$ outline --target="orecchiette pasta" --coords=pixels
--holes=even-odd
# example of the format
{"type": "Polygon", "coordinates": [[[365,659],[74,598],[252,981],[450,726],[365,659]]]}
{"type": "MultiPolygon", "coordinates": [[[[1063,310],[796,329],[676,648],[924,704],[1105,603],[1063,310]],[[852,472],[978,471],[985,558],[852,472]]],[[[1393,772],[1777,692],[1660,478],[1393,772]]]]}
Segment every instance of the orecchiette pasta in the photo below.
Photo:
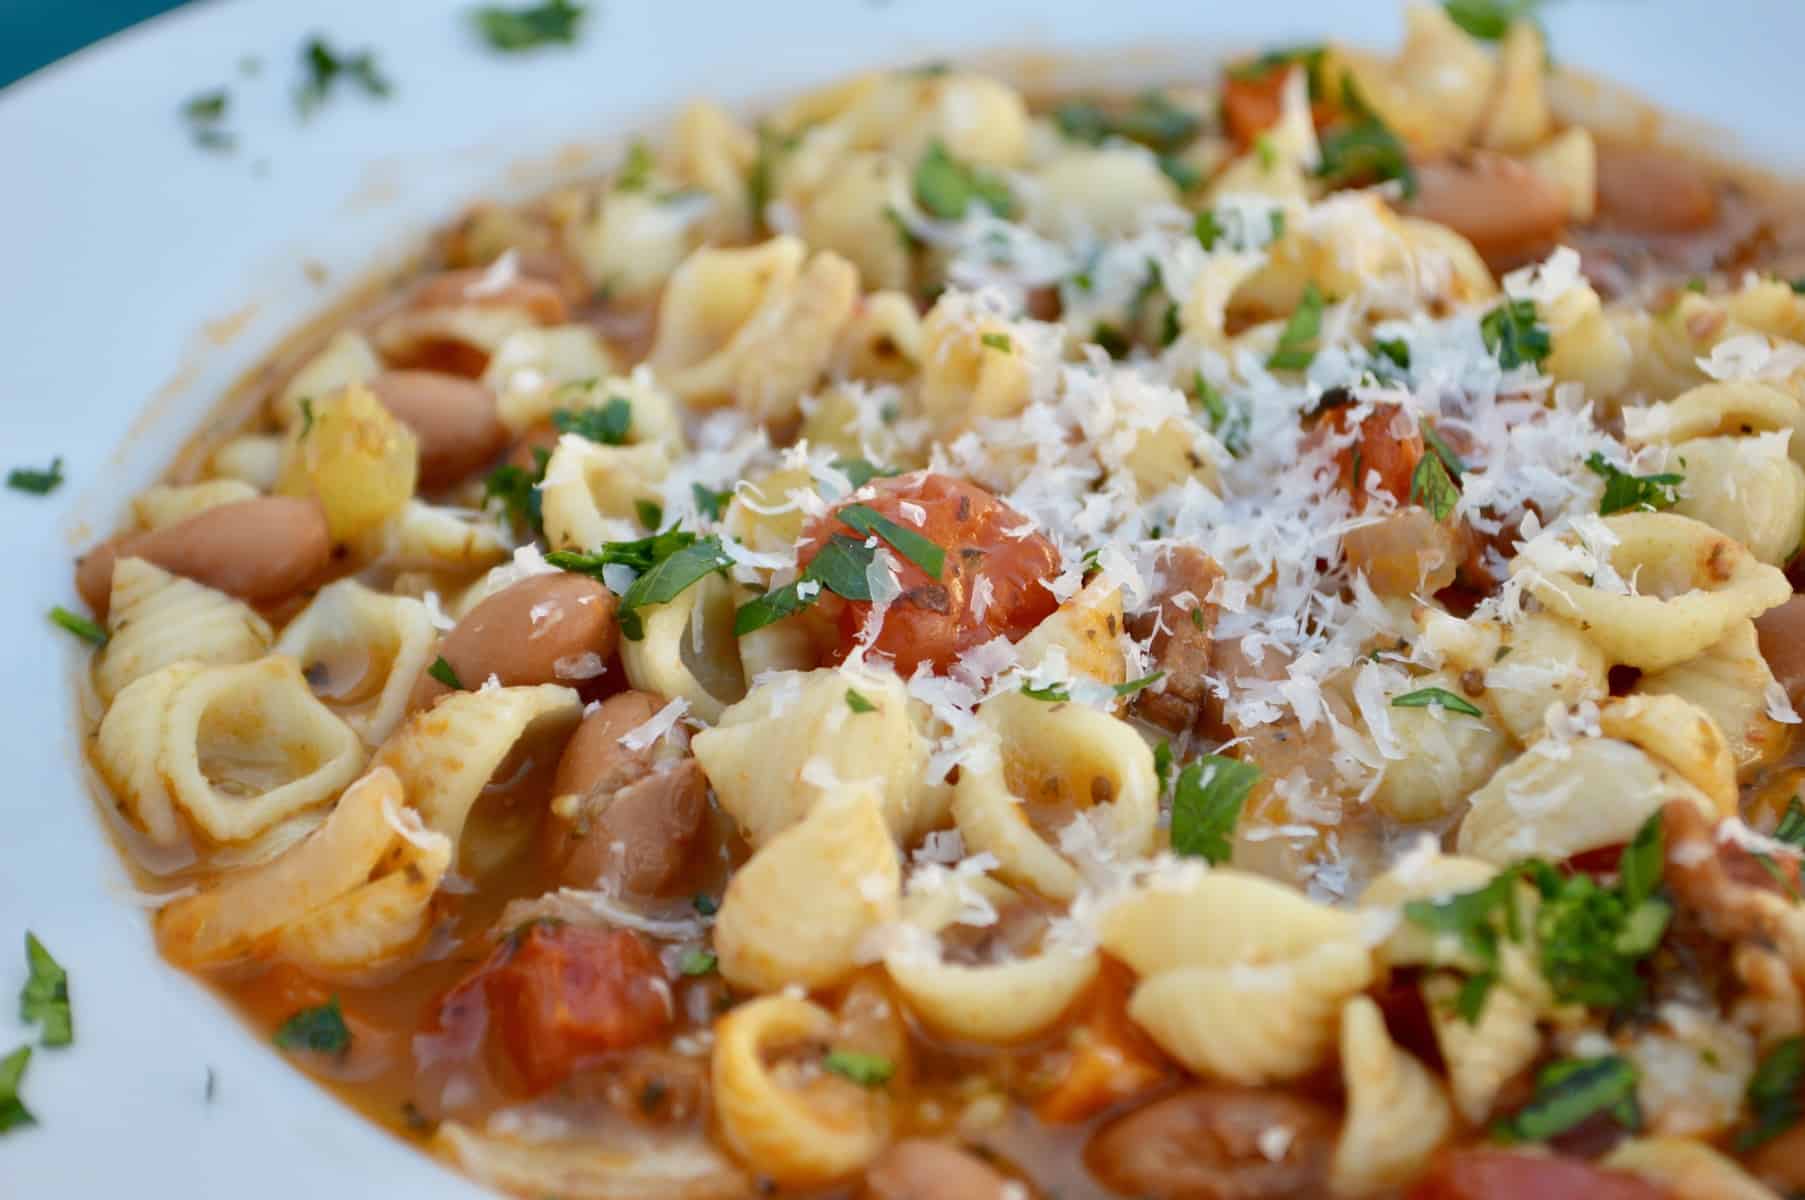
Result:
{"type": "Polygon", "coordinates": [[[1637,693],[1673,695],[1705,713],[1723,736],[1739,773],[1747,773],[1772,758],[1785,744],[1784,727],[1770,715],[1771,699],[1778,686],[1759,648],[1753,622],[1745,622],[1733,628],[1727,636],[1684,664],[1641,677],[1636,686],[1637,693]]]}
{"type": "Polygon", "coordinates": [[[313,691],[372,747],[384,741],[402,720],[413,687],[432,660],[437,635],[427,606],[418,600],[376,592],[353,580],[344,580],[322,589],[311,603],[286,626],[274,649],[298,661],[313,691]]]}
{"type": "Polygon", "coordinates": [[[478,1179],[496,1188],[522,1194],[554,1195],[572,1200],[642,1200],[649,1197],[682,1196],[686,1200],[741,1200],[752,1185],[726,1157],[699,1139],[647,1149],[639,1145],[610,1150],[587,1140],[518,1140],[496,1136],[453,1121],[440,1126],[434,1138],[454,1162],[478,1179]]]}
{"type": "Polygon", "coordinates": [[[1533,1065],[1543,1049],[1538,1004],[1511,985],[1493,986],[1475,1020],[1469,1021],[1456,1010],[1461,983],[1452,976],[1437,974],[1422,981],[1423,998],[1446,1069],[1455,1107],[1466,1122],[1477,1127],[1486,1121],[1506,1084],[1533,1065]]]}
{"type": "Polygon", "coordinates": [[[316,403],[351,384],[368,382],[381,372],[382,364],[367,339],[355,332],[346,330],[335,335],[291,377],[273,403],[273,414],[283,427],[295,426],[302,420],[302,400],[316,403]]]}
{"type": "Polygon", "coordinates": [[[602,445],[568,434],[561,439],[548,462],[540,492],[543,518],[548,544],[555,549],[578,549],[614,540],[630,540],[636,527],[636,503],[657,502],[670,461],[666,447],[653,443],[625,446],[602,445]]]}
{"type": "Polygon", "coordinates": [[[1259,964],[1292,961],[1330,942],[1349,941],[1359,936],[1360,922],[1356,915],[1308,900],[1294,889],[1260,876],[1230,869],[1217,869],[1186,879],[1152,881],[1111,907],[1104,917],[1099,939],[1104,948],[1145,976],[1172,966],[1224,967],[1235,964],[1259,964]]]}
{"type": "Polygon", "coordinates": [[[253,661],[269,651],[272,635],[269,625],[249,607],[223,593],[169,573],[139,558],[126,558],[114,566],[108,623],[111,636],[95,668],[95,685],[102,698],[110,700],[133,681],[173,662],[188,661],[204,665],[223,665],[253,661]]]}
{"type": "Polygon", "coordinates": [[[647,606],[639,612],[643,636],[622,642],[622,659],[628,678],[636,688],[684,700],[693,714],[706,721],[718,721],[729,705],[745,696],[746,682],[739,648],[732,634],[734,610],[734,586],[713,575],[665,604],[647,606]]]}
{"type": "Polygon", "coordinates": [[[583,408],[596,396],[606,397],[606,391],[597,384],[615,374],[612,358],[594,330],[581,326],[564,326],[545,329],[524,329],[503,340],[490,359],[482,380],[497,396],[497,413],[504,425],[516,435],[547,419],[559,408],[583,408]]]}
{"type": "Polygon", "coordinates": [[[1341,1013],[1340,1042],[1341,1069],[1348,1098],[1348,1112],[1335,1147],[1330,1179],[1337,1195],[1368,1196],[1411,1179],[1454,1128],[1454,1114],[1445,1094],[1426,1066],[1392,1042],[1378,1006],[1367,996],[1349,1000],[1341,1013]]]}
{"type": "MultiPolygon", "coordinates": [[[[1372,799],[1380,809],[1401,821],[1426,821],[1448,816],[1506,760],[1511,743],[1486,720],[1456,715],[1435,707],[1389,711],[1389,730],[1398,757],[1386,761],[1372,799]]],[[[1440,672],[1412,680],[1413,685],[1437,687],[1458,695],[1460,680],[1440,672]]]]}

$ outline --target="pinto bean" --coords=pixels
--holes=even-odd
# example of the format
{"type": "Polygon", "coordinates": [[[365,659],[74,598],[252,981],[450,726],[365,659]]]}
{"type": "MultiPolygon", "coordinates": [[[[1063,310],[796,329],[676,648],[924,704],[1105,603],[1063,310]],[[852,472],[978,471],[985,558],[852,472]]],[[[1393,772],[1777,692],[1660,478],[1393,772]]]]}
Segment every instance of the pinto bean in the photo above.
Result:
{"type": "MultiPolygon", "coordinates": [[[[438,649],[461,683],[475,689],[493,675],[503,687],[558,683],[575,686],[596,673],[592,667],[613,657],[618,643],[615,596],[598,583],[581,575],[562,573],[531,576],[479,602],[444,638],[438,649]]],[[[446,685],[424,673],[413,694],[411,707],[426,705],[448,690],[446,685]]]]}
{"type": "Polygon", "coordinates": [[[1098,1132],[1085,1149],[1085,1162],[1101,1181],[1117,1191],[1156,1200],[1276,1200],[1326,1191],[1325,1177],[1337,1126],[1337,1116],[1324,1106],[1281,1090],[1224,1086],[1193,1087],[1117,1119],[1098,1132]],[[1274,1129],[1284,1131],[1282,1144],[1270,1140],[1274,1129]]]}
{"type": "Polygon", "coordinates": [[[567,308],[558,286],[523,273],[499,286],[487,286],[488,268],[441,272],[423,281],[412,295],[412,307],[429,308],[463,305],[524,309],[537,323],[544,325],[560,324],[567,319],[567,308]]]}
{"type": "Polygon", "coordinates": [[[94,548],[77,563],[76,586],[84,601],[101,618],[107,615],[114,562],[121,558],[139,557],[165,570],[254,603],[274,602],[301,590],[323,573],[331,558],[332,547],[323,510],[315,499],[266,496],[215,507],[155,530],[116,537],[94,548]]]}
{"type": "Polygon", "coordinates": [[[1605,140],[1597,145],[1597,208],[1601,223],[1636,232],[1659,234],[1693,233],[1710,225],[1717,217],[1718,197],[1704,168],[1680,154],[1653,146],[1637,146],[1605,140]]]}
{"type": "Polygon", "coordinates": [[[561,883],[586,890],[613,884],[627,895],[652,896],[669,893],[683,875],[703,837],[707,822],[707,782],[700,765],[691,757],[655,769],[636,781],[613,791],[593,789],[576,800],[563,799],[545,825],[549,837],[569,849],[560,869],[561,883]]]}
{"type": "Polygon", "coordinates": [[[1211,666],[1213,630],[1218,609],[1206,600],[1223,571],[1208,555],[1192,547],[1174,547],[1159,560],[1162,582],[1157,610],[1129,619],[1129,630],[1136,638],[1151,638],[1150,651],[1160,670],[1166,672],[1164,691],[1141,691],[1134,702],[1138,716],[1177,733],[1196,725],[1208,695],[1205,680],[1211,666]]]}
{"type": "Polygon", "coordinates": [[[507,443],[507,431],[498,418],[495,396],[485,385],[454,375],[418,370],[386,371],[370,384],[379,402],[414,432],[419,442],[420,485],[433,490],[458,482],[496,457],[507,443]]]}
{"type": "Polygon", "coordinates": [[[943,1142],[924,1139],[906,1139],[892,1144],[867,1169],[862,1195],[865,1200],[1001,1200],[1009,1194],[1009,1180],[969,1152],[943,1142]]]}
{"type": "Polygon", "coordinates": [[[1560,188],[1517,161],[1496,153],[1473,151],[1459,157],[1420,164],[1416,167],[1417,193],[1409,209],[1410,213],[1448,227],[1466,238],[1494,271],[1521,264],[1553,246],[1566,220],[1567,202],[1560,188]]]}
{"type": "Polygon", "coordinates": [[[1795,705],[1805,702],[1805,595],[1795,595],[1784,603],[1755,618],[1759,648],[1777,682],[1784,688],[1795,705]]]}
{"type": "Polygon", "coordinates": [[[641,691],[626,691],[607,698],[585,717],[566,744],[554,781],[553,796],[581,795],[599,788],[614,791],[643,777],[652,770],[653,749],[633,750],[620,743],[621,736],[645,723],[663,707],[663,701],[654,694],[641,691]]]}

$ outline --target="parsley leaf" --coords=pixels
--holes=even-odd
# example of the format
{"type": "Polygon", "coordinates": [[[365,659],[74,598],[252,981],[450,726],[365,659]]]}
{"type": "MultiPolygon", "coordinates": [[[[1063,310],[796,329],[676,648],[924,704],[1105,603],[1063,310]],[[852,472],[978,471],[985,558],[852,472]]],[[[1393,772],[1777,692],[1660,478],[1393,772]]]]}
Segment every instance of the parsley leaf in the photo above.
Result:
{"type": "Polygon", "coordinates": [[[1164,679],[1166,672],[1161,670],[1134,680],[1130,680],[1120,684],[1112,685],[1112,689],[1115,695],[1122,697],[1132,696],[1164,679]]]}
{"type": "Polygon", "coordinates": [[[226,89],[221,88],[208,92],[197,94],[184,103],[180,111],[195,144],[204,149],[222,152],[232,150],[236,141],[235,137],[221,126],[228,112],[230,96],[226,89]]]}
{"type": "Polygon", "coordinates": [[[1441,687],[1425,687],[1393,698],[1390,706],[1401,708],[1420,708],[1437,707],[1467,716],[1484,719],[1484,712],[1469,701],[1455,693],[1441,687]]]}
{"type": "Polygon", "coordinates": [[[467,690],[451,664],[440,654],[428,669],[429,676],[444,685],[456,691],[462,691],[467,690]]]}
{"type": "Polygon", "coordinates": [[[1063,683],[1055,682],[1039,686],[1024,681],[1020,689],[1021,693],[1029,698],[1048,703],[1064,703],[1072,700],[1069,688],[1063,683]]]}
{"type": "Polygon", "coordinates": [[[1664,857],[1664,828],[1658,808],[1642,825],[1622,853],[1618,867],[1620,883],[1626,903],[1633,910],[1655,895],[1660,882],[1664,857]]]}
{"type": "Polygon", "coordinates": [[[895,469],[879,467],[862,458],[842,458],[834,460],[831,465],[846,475],[855,490],[863,487],[876,478],[897,476],[900,472],[895,469]]]}
{"type": "Polygon", "coordinates": [[[564,0],[546,0],[535,6],[516,8],[485,6],[474,9],[472,15],[479,33],[492,48],[505,52],[518,52],[546,45],[575,43],[579,24],[585,14],[584,6],[564,0]]]}
{"type": "Polygon", "coordinates": [[[1547,329],[1539,324],[1534,302],[1526,299],[1505,300],[1483,316],[1480,323],[1481,334],[1486,346],[1497,355],[1501,368],[1510,369],[1526,364],[1540,364],[1551,351],[1551,341],[1547,329]]]}
{"type": "Polygon", "coordinates": [[[1262,774],[1260,768],[1252,763],[1216,755],[1206,755],[1182,769],[1176,784],[1171,815],[1171,846],[1180,855],[1203,857],[1214,865],[1227,861],[1232,853],[1232,836],[1249,793],[1262,774]]]}
{"type": "Polygon", "coordinates": [[[1136,142],[1160,154],[1169,155],[1188,145],[1201,132],[1202,124],[1197,115],[1176,105],[1162,92],[1150,90],[1139,95],[1130,107],[1113,112],[1093,101],[1080,99],[1064,102],[1054,110],[1053,118],[1062,133],[1070,139],[1096,145],[1113,136],[1136,142]]]}
{"type": "Polygon", "coordinates": [[[31,1047],[23,1044],[0,1061],[0,1133],[36,1123],[36,1119],[25,1106],[19,1096],[20,1085],[31,1056],[31,1047]]]}
{"type": "Polygon", "coordinates": [[[829,1072],[839,1075],[865,1088],[877,1088],[886,1085],[894,1075],[894,1064],[883,1056],[847,1050],[833,1050],[826,1054],[822,1061],[822,1067],[829,1072]]]}
{"type": "Polygon", "coordinates": [[[1168,784],[1174,760],[1174,755],[1170,740],[1162,738],[1159,744],[1155,747],[1153,755],[1154,767],[1160,793],[1163,795],[1168,784]]]}
{"type": "Polygon", "coordinates": [[[877,706],[857,690],[849,688],[844,696],[848,706],[854,713],[861,714],[877,711],[877,706]]]}
{"type": "Polygon", "coordinates": [[[1009,217],[1015,205],[1008,186],[996,176],[955,159],[937,139],[917,165],[913,181],[914,194],[925,211],[937,218],[955,220],[964,216],[969,206],[975,202],[988,208],[998,217],[1009,217]]]}
{"type": "Polygon", "coordinates": [[[1349,115],[1322,132],[1319,142],[1319,161],[1314,174],[1332,188],[1394,180],[1401,182],[1404,199],[1414,198],[1418,187],[1406,146],[1382,119],[1359,97],[1350,78],[1343,78],[1343,106],[1349,115]]]}
{"type": "Polygon", "coordinates": [[[984,333],[980,335],[980,343],[988,348],[1007,354],[1013,352],[1013,343],[1009,335],[1001,333],[984,333]]]}
{"type": "Polygon", "coordinates": [[[1375,353],[1382,356],[1401,370],[1408,370],[1411,364],[1411,358],[1409,346],[1405,340],[1399,339],[1376,339],[1372,348],[1375,353]]]}
{"type": "Polygon", "coordinates": [[[713,916],[718,912],[718,902],[713,897],[699,893],[692,898],[692,905],[696,912],[704,917],[713,916]]]}
{"type": "Polygon", "coordinates": [[[1430,453],[1422,456],[1412,474],[1410,493],[1410,502],[1422,504],[1438,522],[1445,521],[1452,513],[1460,500],[1460,489],[1451,477],[1439,453],[1430,453]]]}
{"type": "Polygon", "coordinates": [[[1265,364],[1271,369],[1306,370],[1316,356],[1315,343],[1319,335],[1323,308],[1323,299],[1315,283],[1311,281],[1306,286],[1298,306],[1287,321],[1280,334],[1277,346],[1265,364]]]}
{"type": "Polygon", "coordinates": [[[1640,959],[1651,952],[1665,930],[1671,910],[1665,899],[1649,898],[1632,908],[1619,890],[1599,886],[1590,875],[1581,874],[1559,879],[1552,889],[1544,889],[1544,900],[1535,920],[1542,970],[1557,1000],[1611,1010],[1632,1009],[1643,1000],[1647,986],[1636,969],[1640,959]]]}
{"type": "Polygon", "coordinates": [[[875,558],[875,551],[857,539],[835,533],[815,556],[797,580],[772,590],[742,606],[735,613],[735,636],[742,636],[794,614],[816,602],[823,587],[849,600],[870,601],[871,597],[867,570],[875,558]]]}
{"type": "Polygon", "coordinates": [[[63,460],[60,456],[54,458],[49,468],[43,470],[22,467],[9,470],[6,481],[8,488],[22,492],[40,496],[49,494],[64,482],[63,460]]]}
{"type": "Polygon", "coordinates": [[[542,495],[539,489],[550,455],[549,450],[535,446],[532,451],[536,469],[529,471],[515,464],[505,464],[497,467],[485,477],[483,503],[486,508],[491,501],[500,501],[511,523],[538,533],[542,526],[542,495]]]}
{"type": "Polygon", "coordinates": [[[310,117],[329,96],[337,81],[342,77],[356,84],[366,95],[376,98],[385,98],[391,94],[392,86],[376,63],[373,51],[365,50],[354,54],[342,56],[317,35],[308,39],[302,47],[301,56],[304,78],[295,98],[297,109],[303,118],[310,117]]]}
{"type": "Polygon", "coordinates": [[[1770,1140],[1805,1116],[1805,1037],[1794,1036],[1776,1043],[1761,1059],[1747,1088],[1748,1104],[1754,1123],[1740,1131],[1735,1141],[1736,1151],[1745,1153],[1770,1140]]]}
{"type": "Polygon", "coordinates": [[[632,409],[630,401],[623,397],[610,397],[601,407],[576,410],[558,409],[552,413],[552,423],[560,433],[577,435],[598,444],[618,446],[626,443],[632,423],[632,409]]]}
{"type": "Polygon", "coordinates": [[[618,564],[629,566],[641,572],[621,597],[616,616],[622,633],[630,640],[642,640],[644,633],[638,610],[644,607],[667,603],[709,574],[726,570],[732,562],[722,548],[718,535],[698,536],[675,528],[634,541],[607,544],[594,555],[560,550],[546,556],[548,562],[557,567],[601,579],[605,565],[618,564]]]}
{"type": "Polygon", "coordinates": [[[1445,0],[1443,7],[1452,21],[1470,36],[1483,40],[1496,41],[1502,39],[1513,21],[1531,18],[1541,0],[1445,0]]]}
{"type": "Polygon", "coordinates": [[[1211,430],[1231,456],[1238,458],[1247,453],[1251,413],[1244,405],[1230,405],[1218,389],[1209,383],[1200,370],[1193,375],[1193,393],[1195,401],[1210,419],[1211,430]]]}
{"type": "Polygon", "coordinates": [[[678,968],[681,974],[692,977],[709,974],[717,968],[718,959],[714,953],[698,948],[693,948],[685,952],[678,964],[678,968]]]}
{"type": "Polygon", "coordinates": [[[944,573],[945,551],[930,539],[893,521],[865,504],[853,504],[839,510],[835,515],[838,520],[860,533],[878,536],[932,579],[939,580],[944,573]]]}
{"type": "Polygon", "coordinates": [[[1622,470],[1606,460],[1601,452],[1593,451],[1585,461],[1586,468],[1607,481],[1598,511],[1604,516],[1625,511],[1659,511],[1673,506],[1678,501],[1677,488],[1684,480],[1683,474],[1660,473],[1643,476],[1634,475],[1622,470]]]}
{"type": "Polygon", "coordinates": [[[274,1041],[279,1048],[294,1051],[305,1051],[342,1058],[350,1049],[352,1034],[344,1020],[338,999],[334,996],[326,1004],[297,1011],[275,1032],[274,1041]]]}
{"type": "Polygon", "coordinates": [[[636,139],[629,147],[622,164],[617,168],[612,184],[614,190],[631,192],[644,190],[649,182],[655,163],[650,147],[642,140],[636,139]]]}
{"type": "Polygon", "coordinates": [[[1796,796],[1790,800],[1784,813],[1773,834],[1775,839],[1805,850],[1805,802],[1796,796]]]}
{"type": "Polygon", "coordinates": [[[1421,435],[1425,443],[1441,461],[1447,472],[1457,481],[1468,468],[1458,454],[1457,456],[1435,430],[1432,423],[1425,421],[1420,426],[1421,435]]]}
{"type": "Polygon", "coordinates": [[[663,509],[659,503],[645,498],[634,499],[635,515],[640,524],[646,528],[656,530],[663,524],[663,509]]]}
{"type": "Polygon", "coordinates": [[[720,521],[733,495],[732,490],[716,491],[698,482],[693,482],[691,488],[692,494],[699,512],[710,519],[720,521]]]}
{"type": "Polygon", "coordinates": [[[110,637],[109,633],[100,625],[65,608],[58,606],[52,608],[49,613],[50,620],[61,628],[79,638],[97,647],[106,645],[110,637]]]}
{"type": "Polygon", "coordinates": [[[1641,1119],[1635,1096],[1637,1074],[1629,1060],[1613,1055],[1593,1058],[1560,1060],[1543,1067],[1537,1074],[1535,1091],[1530,1101],[1513,1115],[1495,1124],[1492,1132],[1501,1139],[1512,1142],[1545,1141],[1573,1129],[1597,1114],[1608,1113],[1619,1125],[1632,1132],[1640,1128],[1641,1119]]]}
{"type": "Polygon", "coordinates": [[[24,937],[29,976],[20,996],[20,1016],[25,1022],[39,1024],[42,1030],[42,1044],[48,1047],[68,1046],[73,1040],[72,1018],[67,974],[35,935],[28,931],[24,937]]]}

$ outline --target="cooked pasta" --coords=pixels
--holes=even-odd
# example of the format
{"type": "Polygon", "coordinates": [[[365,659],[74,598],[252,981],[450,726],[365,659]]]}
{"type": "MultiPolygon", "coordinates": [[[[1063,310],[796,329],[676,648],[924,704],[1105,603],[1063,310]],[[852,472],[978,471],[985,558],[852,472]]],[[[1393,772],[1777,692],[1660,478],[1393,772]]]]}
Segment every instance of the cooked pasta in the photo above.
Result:
{"type": "Polygon", "coordinates": [[[940,64],[864,73],[754,114],[699,100],[591,177],[459,214],[391,281],[289,341],[75,570],[93,651],[89,751],[119,843],[154,886],[161,953],[218,988],[303,1068],[478,1181],[510,1194],[615,1200],[796,1196],[896,1199],[1724,1197],[1798,1193],[1805,988],[1804,602],[1805,400],[1804,230],[1779,185],[1700,159],[1599,117],[1529,4],[1412,4],[1395,54],[1332,42],[1278,49],[1124,95],[940,64]]]}

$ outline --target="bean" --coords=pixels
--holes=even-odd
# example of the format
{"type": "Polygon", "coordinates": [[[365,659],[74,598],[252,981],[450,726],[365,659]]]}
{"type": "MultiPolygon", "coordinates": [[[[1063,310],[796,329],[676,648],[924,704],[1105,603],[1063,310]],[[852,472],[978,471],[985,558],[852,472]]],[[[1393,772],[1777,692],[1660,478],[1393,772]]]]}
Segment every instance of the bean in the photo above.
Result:
{"type": "Polygon", "coordinates": [[[560,324],[567,319],[567,308],[559,288],[543,280],[523,274],[499,286],[485,286],[489,269],[470,269],[442,272],[423,281],[413,295],[412,304],[416,309],[467,305],[524,309],[537,323],[544,325],[560,324]]]}
{"type": "Polygon", "coordinates": [[[567,743],[558,766],[552,793],[555,797],[583,795],[597,788],[613,791],[650,773],[653,762],[652,747],[633,751],[619,742],[620,737],[646,722],[663,707],[663,701],[652,693],[628,690],[606,699],[584,718],[567,743]]]}
{"type": "Polygon", "coordinates": [[[1517,161],[1495,153],[1475,151],[1458,158],[1423,163],[1416,167],[1417,194],[1409,210],[1416,215],[1450,228],[1467,239],[1494,271],[1516,265],[1551,246],[1565,223],[1568,203],[1560,188],[1517,161]]]}
{"type": "Polygon", "coordinates": [[[156,530],[116,537],[94,548],[77,563],[76,588],[92,610],[104,619],[109,606],[113,564],[121,557],[138,557],[168,571],[254,603],[268,603],[290,596],[321,576],[331,559],[332,548],[323,511],[315,499],[267,496],[215,507],[156,530]]]}
{"type": "MultiPolygon", "coordinates": [[[[557,683],[575,686],[593,675],[584,656],[593,655],[603,663],[613,657],[618,643],[615,596],[597,582],[580,575],[562,573],[531,576],[487,598],[470,611],[443,639],[438,650],[464,687],[477,688],[493,676],[503,687],[557,683]]],[[[424,673],[413,694],[411,707],[423,707],[448,690],[447,685],[424,673]]]]}
{"type": "Polygon", "coordinates": [[[1085,1162],[1104,1184],[1121,1192],[1157,1200],[1273,1200],[1322,1192],[1338,1120],[1322,1105],[1280,1090],[1224,1086],[1193,1087],[1121,1117],[1100,1130],[1085,1149],[1085,1162]],[[1274,1128],[1287,1131],[1283,1145],[1266,1143],[1274,1128]]]}
{"type": "Polygon", "coordinates": [[[685,869],[703,838],[707,816],[707,781],[695,758],[686,758],[657,769],[618,790],[593,789],[571,802],[575,807],[562,811],[556,808],[543,828],[553,840],[550,853],[566,852],[559,871],[560,882],[575,888],[617,890],[632,897],[670,894],[685,877],[685,869]]]}
{"type": "Polygon", "coordinates": [[[422,370],[393,370],[376,377],[371,386],[380,403],[415,433],[419,443],[420,485],[432,490],[458,482],[496,457],[507,442],[507,432],[498,417],[495,397],[487,386],[458,376],[422,370]]]}
{"type": "Polygon", "coordinates": [[[1759,647],[1773,675],[1796,705],[1805,702],[1805,596],[1795,595],[1779,606],[1762,614],[1755,619],[1759,647]]]}
{"type": "Polygon", "coordinates": [[[863,1194],[864,1200],[1000,1200],[1009,1194],[1009,1180],[974,1155],[949,1144],[925,1139],[906,1139],[892,1144],[867,1169],[863,1194]]]}
{"type": "Polygon", "coordinates": [[[1717,218],[1718,198],[1704,169],[1682,155],[1655,147],[1634,146],[1603,141],[1597,147],[1597,205],[1600,222],[1640,233],[1669,234],[1695,232],[1709,226],[1717,218]]]}

